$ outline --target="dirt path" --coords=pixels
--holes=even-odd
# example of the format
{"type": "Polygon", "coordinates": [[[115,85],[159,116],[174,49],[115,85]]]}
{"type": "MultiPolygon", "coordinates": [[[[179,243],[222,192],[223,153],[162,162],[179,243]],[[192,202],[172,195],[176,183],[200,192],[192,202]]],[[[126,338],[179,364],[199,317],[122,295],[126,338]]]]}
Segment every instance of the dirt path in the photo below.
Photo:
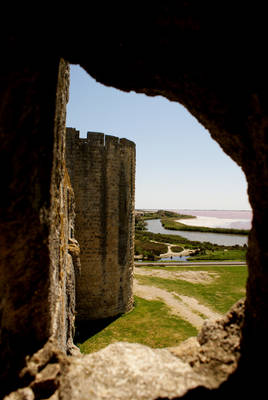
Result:
{"type": "MultiPolygon", "coordinates": [[[[184,249],[180,252],[173,252],[171,248],[177,246],[176,244],[172,244],[168,243],[159,242],[152,240],[150,241],[154,243],[162,244],[166,245],[168,247],[168,251],[166,253],[160,254],[160,257],[163,258],[167,258],[175,256],[188,256],[192,253],[195,253],[196,250],[186,249],[182,248],[184,249]]],[[[182,247],[181,245],[180,247],[182,247]]]]}
{"type": "Polygon", "coordinates": [[[218,274],[213,272],[203,271],[167,271],[159,269],[147,269],[139,267],[134,268],[134,274],[139,275],[157,277],[171,279],[177,279],[184,280],[189,282],[194,283],[208,284],[215,280],[218,276],[218,274]]]}
{"type": "Polygon", "coordinates": [[[206,306],[198,302],[195,298],[187,296],[181,295],[177,295],[175,292],[174,294],[175,296],[182,300],[182,302],[194,310],[204,315],[205,317],[205,319],[217,319],[223,316],[220,315],[220,314],[213,311],[206,306]]]}
{"type": "Polygon", "coordinates": [[[179,316],[183,319],[187,321],[198,329],[200,329],[205,319],[216,319],[221,317],[221,315],[212,311],[207,307],[201,304],[194,298],[177,294],[173,292],[169,292],[163,289],[152,286],[138,284],[138,280],[134,279],[134,294],[145,299],[150,300],[162,299],[170,309],[171,313],[179,316]]]}
{"type": "Polygon", "coordinates": [[[184,249],[180,252],[173,252],[171,248],[176,246],[174,245],[168,245],[168,249],[167,253],[160,254],[160,257],[163,258],[167,258],[175,256],[189,256],[190,254],[195,252],[195,250],[185,249],[184,249]]]}

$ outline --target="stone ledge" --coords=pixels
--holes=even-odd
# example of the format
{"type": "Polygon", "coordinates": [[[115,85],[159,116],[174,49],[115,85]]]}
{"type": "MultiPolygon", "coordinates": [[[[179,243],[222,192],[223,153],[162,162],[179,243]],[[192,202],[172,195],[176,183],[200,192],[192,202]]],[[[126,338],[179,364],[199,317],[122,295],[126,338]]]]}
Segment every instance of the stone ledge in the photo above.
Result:
{"type": "Polygon", "coordinates": [[[165,349],[153,349],[140,344],[119,342],[110,345],[98,352],[87,355],[67,356],[57,350],[52,341],[48,342],[46,346],[27,361],[27,365],[20,376],[28,378],[28,388],[20,389],[6,397],[5,400],[37,400],[32,389],[51,389],[51,397],[45,397],[50,400],[79,400],[89,398],[96,400],[116,399],[121,400],[151,400],[159,398],[171,399],[192,396],[198,396],[202,394],[213,395],[213,389],[217,389],[236,369],[240,354],[240,333],[244,318],[244,301],[239,301],[222,319],[212,322],[206,322],[197,338],[191,338],[175,348],[165,349]]]}

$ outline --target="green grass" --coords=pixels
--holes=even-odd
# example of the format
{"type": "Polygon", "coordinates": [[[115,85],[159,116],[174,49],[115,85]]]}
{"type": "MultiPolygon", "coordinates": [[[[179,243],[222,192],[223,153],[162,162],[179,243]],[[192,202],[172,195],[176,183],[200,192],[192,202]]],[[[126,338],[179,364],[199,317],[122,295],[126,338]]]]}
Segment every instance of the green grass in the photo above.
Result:
{"type": "Polygon", "coordinates": [[[143,220],[156,219],[165,218],[169,218],[186,219],[195,218],[195,217],[191,215],[187,215],[174,212],[165,210],[159,210],[155,212],[146,212],[141,218],[145,219],[143,220]]]}
{"type": "Polygon", "coordinates": [[[195,255],[197,256],[190,256],[189,261],[205,260],[209,260],[213,261],[214,260],[219,261],[228,260],[239,261],[243,260],[242,261],[246,260],[246,249],[233,249],[231,250],[223,250],[225,251],[220,250],[210,251],[212,250],[207,250],[206,249],[205,254],[195,255]]]}
{"type": "Polygon", "coordinates": [[[145,240],[136,239],[135,242],[135,254],[144,254],[147,252],[151,252],[155,255],[158,256],[161,254],[166,253],[168,249],[167,246],[161,243],[156,243],[152,242],[149,240],[143,241],[145,240]]]}
{"type": "Polygon", "coordinates": [[[215,272],[218,276],[211,284],[196,284],[181,280],[174,280],[155,277],[150,277],[137,275],[136,278],[141,284],[156,286],[178,294],[186,295],[198,299],[201,303],[206,305],[215,311],[222,313],[226,313],[235,302],[245,296],[245,290],[247,275],[248,274],[246,266],[223,266],[215,267],[210,266],[208,267],[192,267],[178,268],[163,267],[163,269],[173,271],[190,271],[188,270],[215,272]]]}
{"type": "Polygon", "coordinates": [[[135,296],[135,308],[130,312],[121,316],[99,332],[82,343],[78,344],[82,353],[89,353],[97,351],[114,342],[121,341],[140,343],[155,348],[159,348],[175,346],[191,336],[196,336],[197,330],[186,321],[170,314],[166,305],[160,301],[149,301],[135,296]]]}
{"type": "Polygon", "coordinates": [[[238,229],[226,228],[213,228],[196,226],[188,225],[178,222],[175,221],[174,218],[161,218],[161,222],[163,227],[166,229],[172,230],[176,230],[181,231],[179,230],[188,231],[192,231],[205,232],[216,233],[235,234],[244,235],[248,235],[249,231],[249,230],[238,229]]]}
{"type": "Polygon", "coordinates": [[[183,251],[183,247],[177,246],[172,246],[171,249],[172,252],[179,252],[183,251]]]}

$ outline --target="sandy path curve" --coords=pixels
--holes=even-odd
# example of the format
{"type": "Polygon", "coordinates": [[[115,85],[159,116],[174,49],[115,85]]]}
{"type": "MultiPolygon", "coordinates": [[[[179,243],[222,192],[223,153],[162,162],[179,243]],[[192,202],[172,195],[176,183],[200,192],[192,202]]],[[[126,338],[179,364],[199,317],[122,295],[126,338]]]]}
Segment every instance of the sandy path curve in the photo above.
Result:
{"type": "Polygon", "coordinates": [[[179,316],[183,319],[187,321],[198,329],[200,329],[205,319],[216,319],[221,317],[221,315],[214,312],[207,307],[202,305],[194,298],[186,296],[181,296],[177,294],[172,293],[160,288],[153,286],[143,285],[139,284],[135,278],[133,288],[134,290],[134,294],[147,300],[155,300],[159,299],[163,300],[170,309],[171,313],[179,316]],[[197,313],[202,313],[202,316],[201,316],[197,313]],[[204,316],[205,318],[201,317],[204,316]]]}
{"type": "Polygon", "coordinates": [[[221,314],[215,312],[206,306],[198,302],[198,300],[192,297],[187,296],[183,295],[179,295],[175,293],[174,295],[180,299],[181,299],[183,303],[184,303],[188,306],[194,310],[203,314],[206,318],[207,319],[217,319],[222,317],[221,314]]]}
{"type": "Polygon", "coordinates": [[[166,253],[160,254],[160,257],[163,258],[168,258],[172,256],[188,256],[193,253],[195,253],[195,250],[188,249],[184,249],[182,246],[183,250],[180,252],[173,252],[171,248],[178,246],[175,244],[166,243],[162,242],[158,242],[153,240],[150,241],[154,243],[162,244],[166,245],[168,247],[168,251],[166,253]]]}

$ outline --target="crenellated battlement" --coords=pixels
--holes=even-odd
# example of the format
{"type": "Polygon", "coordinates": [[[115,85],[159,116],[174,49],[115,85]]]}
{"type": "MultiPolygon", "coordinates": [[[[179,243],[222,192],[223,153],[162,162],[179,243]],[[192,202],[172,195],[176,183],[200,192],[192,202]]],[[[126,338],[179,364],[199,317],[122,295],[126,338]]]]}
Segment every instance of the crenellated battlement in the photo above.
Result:
{"type": "Polygon", "coordinates": [[[126,147],[130,147],[135,149],[135,143],[125,138],[119,138],[111,135],[107,135],[103,133],[99,132],[93,132],[89,131],[86,138],[80,138],[80,132],[74,128],[67,128],[66,131],[67,141],[70,141],[83,144],[87,144],[91,146],[98,146],[107,148],[111,145],[118,146],[118,144],[121,148],[126,147]]]}

